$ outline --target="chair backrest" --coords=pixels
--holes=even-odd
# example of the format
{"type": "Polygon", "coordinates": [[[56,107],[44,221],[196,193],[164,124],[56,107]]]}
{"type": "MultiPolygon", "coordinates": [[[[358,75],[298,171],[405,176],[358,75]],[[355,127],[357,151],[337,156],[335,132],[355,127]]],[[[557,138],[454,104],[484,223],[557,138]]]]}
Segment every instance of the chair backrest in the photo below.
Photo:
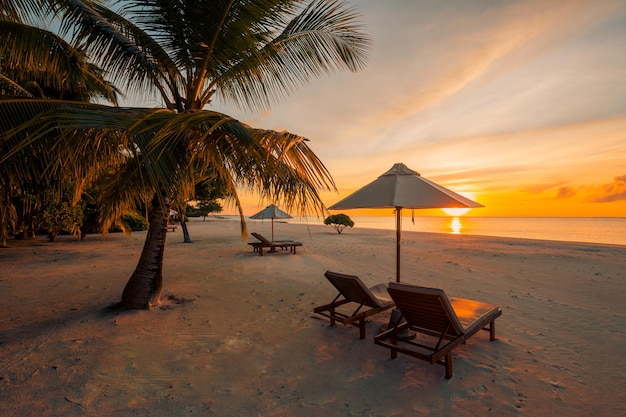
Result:
{"type": "Polygon", "coordinates": [[[359,277],[328,271],[324,275],[331,283],[346,299],[356,303],[366,305],[372,307],[381,307],[383,303],[363,284],[359,277]]]}
{"type": "Polygon", "coordinates": [[[260,241],[265,244],[270,245],[272,244],[271,241],[270,241],[263,236],[255,232],[252,232],[251,234],[260,241]]]}
{"type": "Polygon", "coordinates": [[[439,289],[396,283],[389,283],[388,291],[404,318],[409,324],[438,334],[447,333],[445,334],[454,337],[461,336],[464,332],[463,327],[453,309],[447,296],[443,290],[439,289]]]}

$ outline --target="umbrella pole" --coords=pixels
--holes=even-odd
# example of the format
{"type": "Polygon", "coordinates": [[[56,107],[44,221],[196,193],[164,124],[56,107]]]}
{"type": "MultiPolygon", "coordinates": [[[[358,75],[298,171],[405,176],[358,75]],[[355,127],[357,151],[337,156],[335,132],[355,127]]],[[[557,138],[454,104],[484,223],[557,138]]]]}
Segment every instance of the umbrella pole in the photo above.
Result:
{"type": "Polygon", "coordinates": [[[396,264],[396,282],[400,282],[400,253],[401,231],[401,208],[396,206],[396,264]]]}
{"type": "MultiPolygon", "coordinates": [[[[396,207],[396,254],[397,252],[396,261],[396,282],[400,283],[400,254],[401,232],[401,207],[396,207]]],[[[392,311],[387,329],[397,326],[400,322],[407,321],[402,316],[402,314],[396,307],[392,311]]],[[[396,334],[397,337],[401,337],[405,340],[411,340],[416,337],[416,333],[408,328],[396,334]]]]}
{"type": "MultiPolygon", "coordinates": [[[[274,226],[273,221],[274,223],[274,219],[272,216],[271,221],[271,241],[273,244],[274,240],[274,226]]],[[[270,252],[276,252],[276,247],[274,246],[273,245],[269,251],[270,252]]]]}

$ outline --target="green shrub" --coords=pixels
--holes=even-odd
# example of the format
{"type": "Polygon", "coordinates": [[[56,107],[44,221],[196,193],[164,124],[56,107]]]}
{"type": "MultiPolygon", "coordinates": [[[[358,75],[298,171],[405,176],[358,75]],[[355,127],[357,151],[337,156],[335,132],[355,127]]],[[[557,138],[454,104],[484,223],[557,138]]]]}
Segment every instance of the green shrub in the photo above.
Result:
{"type": "MultiPolygon", "coordinates": [[[[148,221],[142,216],[138,214],[127,214],[122,217],[122,222],[132,231],[142,231],[148,229],[148,221]]],[[[120,232],[123,230],[119,227],[115,226],[110,229],[110,232],[120,232]]]]}
{"type": "Polygon", "coordinates": [[[324,220],[324,224],[331,225],[340,235],[345,227],[354,227],[354,222],[350,218],[350,217],[344,214],[335,214],[337,215],[332,215],[328,217],[324,220]]]}
{"type": "Polygon", "coordinates": [[[62,202],[55,204],[51,204],[43,211],[42,216],[43,221],[42,225],[49,233],[49,237],[50,241],[54,241],[56,237],[62,230],[74,234],[78,234],[83,221],[83,213],[82,208],[79,204],[73,207],[67,202],[62,202]]]}
{"type": "Polygon", "coordinates": [[[140,231],[148,229],[148,222],[143,216],[136,214],[127,214],[122,217],[122,220],[130,227],[132,231],[140,231]]]}

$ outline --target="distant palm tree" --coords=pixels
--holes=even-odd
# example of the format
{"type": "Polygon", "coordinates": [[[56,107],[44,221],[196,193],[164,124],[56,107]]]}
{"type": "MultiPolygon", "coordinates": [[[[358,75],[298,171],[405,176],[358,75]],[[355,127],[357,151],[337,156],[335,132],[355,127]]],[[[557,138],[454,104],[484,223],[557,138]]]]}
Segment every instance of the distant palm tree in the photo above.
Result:
{"type": "MultiPolygon", "coordinates": [[[[161,292],[163,257],[170,198],[190,195],[194,185],[210,175],[226,184],[227,192],[239,209],[242,221],[242,234],[246,233],[236,188],[243,187],[259,190],[263,196],[273,199],[283,198],[285,207],[322,210],[323,206],[317,190],[335,188],[330,174],[301,137],[290,133],[253,129],[224,114],[205,109],[215,96],[249,110],[263,109],[319,75],[345,69],[355,71],[363,68],[371,41],[356,21],[358,15],[341,0],[127,0],[116,13],[98,1],[76,0],[49,0],[52,8],[61,18],[61,33],[72,38],[72,44],[82,46],[94,64],[105,69],[113,81],[132,93],[145,92],[161,99],[164,109],[122,108],[74,102],[16,98],[0,100],[0,168],[3,176],[9,169],[14,183],[35,178],[42,173],[81,179],[86,167],[80,161],[115,169],[115,174],[101,191],[101,209],[104,231],[138,198],[153,195],[147,238],[138,265],[124,289],[121,305],[126,308],[139,308],[158,303],[161,292]],[[23,157],[37,160],[36,164],[21,163],[23,157]]],[[[38,0],[21,0],[22,10],[29,6],[31,14],[38,0]]],[[[7,10],[5,0],[0,0],[0,8],[7,10]]]]}

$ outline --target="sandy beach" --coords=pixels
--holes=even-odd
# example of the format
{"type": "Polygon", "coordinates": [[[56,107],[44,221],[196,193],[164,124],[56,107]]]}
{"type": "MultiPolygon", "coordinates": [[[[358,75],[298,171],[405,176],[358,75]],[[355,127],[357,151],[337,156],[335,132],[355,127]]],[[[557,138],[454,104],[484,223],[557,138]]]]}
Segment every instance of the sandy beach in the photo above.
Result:
{"type": "MultiPolygon", "coordinates": [[[[445,379],[443,367],[405,356],[390,360],[389,351],[373,343],[374,334],[389,320],[389,312],[375,316],[367,325],[367,339],[359,340],[358,328],[350,326],[329,326],[327,320],[312,313],[315,306],[332,301],[335,291],[322,274],[327,270],[357,275],[369,286],[395,279],[395,232],[354,227],[339,235],[330,226],[275,223],[276,239],[295,239],[304,243],[295,256],[286,251],[259,256],[240,238],[237,221],[210,219],[190,222],[191,244],[183,244],[181,230],[168,234],[165,261],[163,305],[146,311],[119,311],[112,309],[138,260],[146,232],[136,232],[129,236],[114,233],[104,240],[93,234],[81,243],[66,235],[51,243],[44,238],[26,242],[11,241],[12,248],[0,250],[0,416],[418,416],[625,416],[626,370],[626,246],[617,246],[425,233],[403,233],[401,281],[444,289],[449,295],[488,302],[502,307],[503,313],[496,323],[498,341],[490,342],[487,334],[478,334],[454,351],[454,378],[445,379]]],[[[270,223],[248,222],[249,229],[270,236],[270,223]]]]}

